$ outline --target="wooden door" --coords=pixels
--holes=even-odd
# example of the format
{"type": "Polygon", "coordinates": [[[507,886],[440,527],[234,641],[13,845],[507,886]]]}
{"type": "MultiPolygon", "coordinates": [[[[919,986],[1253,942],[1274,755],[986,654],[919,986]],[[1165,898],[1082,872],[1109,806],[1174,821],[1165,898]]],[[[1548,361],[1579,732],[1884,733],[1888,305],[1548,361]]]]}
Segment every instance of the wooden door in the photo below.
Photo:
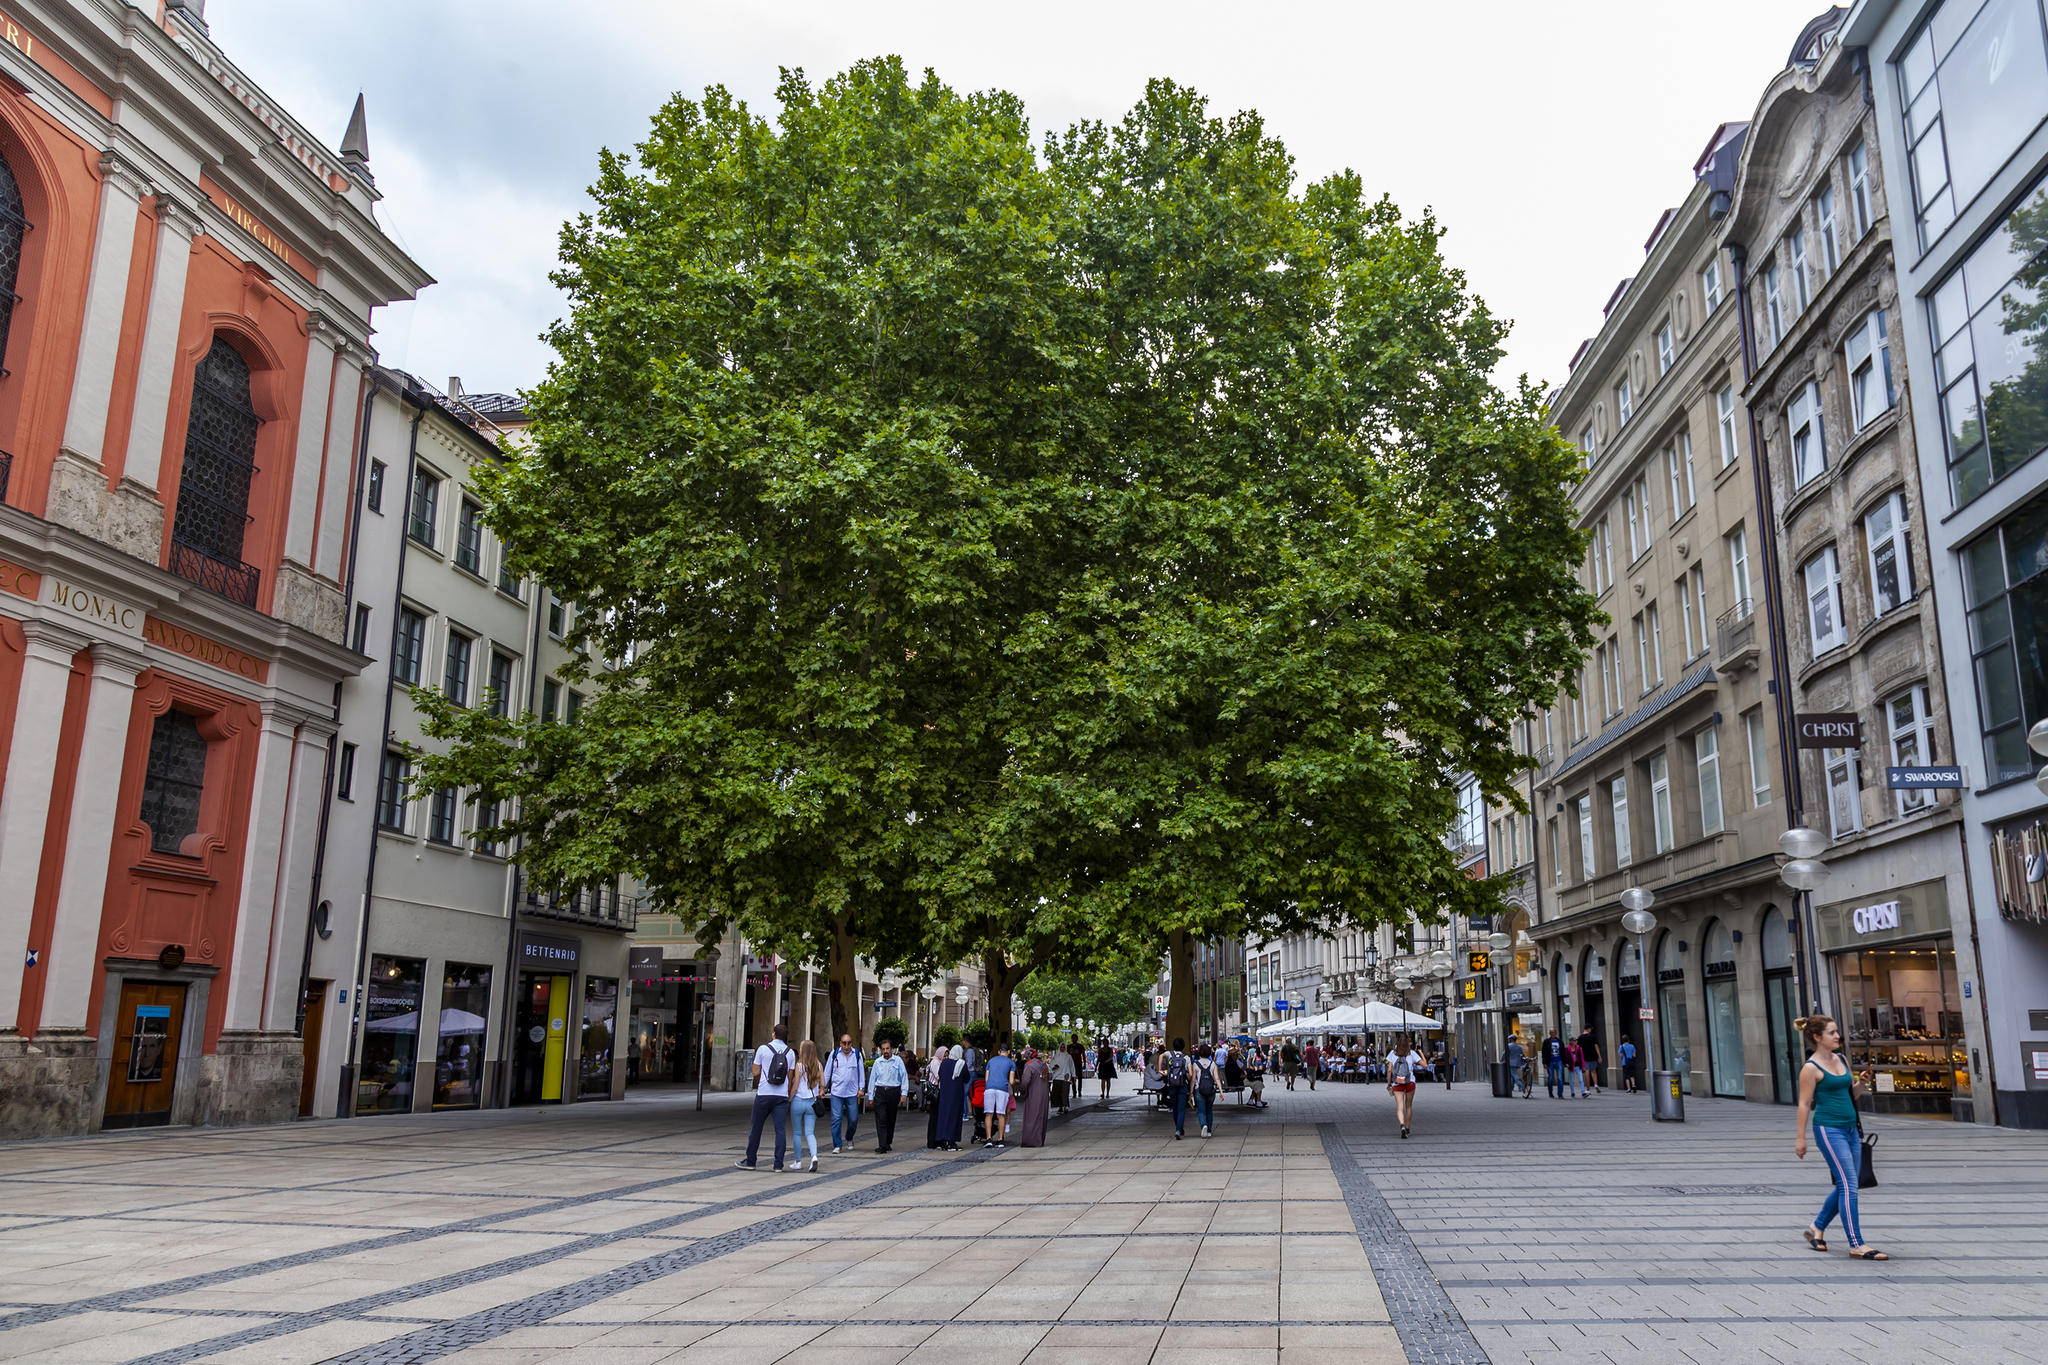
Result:
{"type": "Polygon", "coordinates": [[[324,981],[309,981],[303,1003],[304,1010],[301,1037],[303,1053],[303,1070],[299,1112],[303,1116],[313,1115],[324,1017],[324,1002],[332,982],[324,981]]]}
{"type": "Polygon", "coordinates": [[[122,986],[102,1129],[113,1129],[169,1124],[186,994],[184,986],[131,981],[122,986]]]}

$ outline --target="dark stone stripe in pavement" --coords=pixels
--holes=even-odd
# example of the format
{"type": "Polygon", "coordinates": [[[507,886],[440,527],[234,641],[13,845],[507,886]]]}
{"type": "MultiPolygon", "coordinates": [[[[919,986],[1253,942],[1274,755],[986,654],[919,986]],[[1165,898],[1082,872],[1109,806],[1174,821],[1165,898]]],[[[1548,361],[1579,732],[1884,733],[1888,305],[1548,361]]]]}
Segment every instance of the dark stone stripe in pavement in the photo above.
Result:
{"type": "MultiPolygon", "coordinates": [[[[1617,1287],[1734,1287],[1801,1285],[1839,1286],[1843,1282],[1837,1276],[1795,1276],[1765,1270],[1754,1276],[1664,1276],[1466,1279],[1439,1281],[1444,1289],[1537,1289],[1617,1287]]],[[[2041,1285],[2041,1275],[1907,1275],[1887,1272],[1882,1275],[1884,1284],[1918,1284],[2041,1285]]],[[[1896,1267],[1897,1259],[1887,1264],[1896,1267]]]]}
{"type": "Polygon", "coordinates": [[[1559,1326],[1581,1329],[1587,1325],[1691,1326],[1802,1325],[1825,1323],[1861,1325],[1997,1322],[2021,1323],[2048,1322],[2048,1315],[1830,1315],[1803,1314],[1795,1316],[1735,1316],[1667,1315],[1638,1317],[1584,1316],[1553,1318],[1469,1319],[1467,1325],[1476,1328],[1507,1328],[1559,1326]]]}
{"type": "Polygon", "coordinates": [[[1333,1123],[1319,1123],[1318,1127],[1327,1159],[1345,1199],[1410,1365],[1489,1365],[1489,1359],[1370,1176],[1361,1168],[1333,1123]]]}

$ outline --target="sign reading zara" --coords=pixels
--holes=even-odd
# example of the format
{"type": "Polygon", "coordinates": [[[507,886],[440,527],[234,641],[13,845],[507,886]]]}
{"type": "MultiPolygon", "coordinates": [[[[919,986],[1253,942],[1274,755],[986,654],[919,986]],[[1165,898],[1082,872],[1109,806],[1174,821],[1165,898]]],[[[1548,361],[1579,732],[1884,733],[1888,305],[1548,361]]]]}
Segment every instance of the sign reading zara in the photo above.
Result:
{"type": "Polygon", "coordinates": [[[1863,738],[1861,719],[1855,711],[1834,713],[1800,713],[1796,715],[1796,748],[1847,748],[1860,746],[1863,738]]]}

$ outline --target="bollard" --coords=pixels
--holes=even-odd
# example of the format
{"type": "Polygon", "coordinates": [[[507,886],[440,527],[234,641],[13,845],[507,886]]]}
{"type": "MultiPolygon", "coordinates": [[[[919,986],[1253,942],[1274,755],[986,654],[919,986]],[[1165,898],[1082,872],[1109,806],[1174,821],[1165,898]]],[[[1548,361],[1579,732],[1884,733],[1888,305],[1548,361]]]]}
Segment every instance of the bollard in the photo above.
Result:
{"type": "Polygon", "coordinates": [[[1684,1122],[1684,1107],[1679,1072],[1658,1070],[1652,1073],[1653,1119],[1659,1122],[1684,1122]]]}

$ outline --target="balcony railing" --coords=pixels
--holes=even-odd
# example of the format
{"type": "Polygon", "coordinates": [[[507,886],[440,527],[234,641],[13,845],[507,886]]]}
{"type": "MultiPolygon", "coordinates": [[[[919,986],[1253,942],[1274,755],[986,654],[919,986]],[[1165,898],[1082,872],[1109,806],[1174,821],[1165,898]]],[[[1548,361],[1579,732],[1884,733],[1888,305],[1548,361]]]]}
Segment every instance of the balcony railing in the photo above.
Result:
{"type": "Polygon", "coordinates": [[[223,597],[251,608],[256,606],[260,571],[253,566],[237,561],[224,561],[174,538],[172,542],[169,566],[171,572],[223,597]]]}
{"type": "Polygon", "coordinates": [[[637,929],[637,897],[625,894],[611,886],[550,890],[535,889],[528,884],[524,869],[516,869],[514,900],[519,913],[629,932],[637,929]]]}
{"type": "Polygon", "coordinates": [[[1753,656],[1757,651],[1757,624],[1751,599],[1744,598],[1718,619],[1717,663],[1724,667],[1738,660],[1738,656],[1753,656]]]}

